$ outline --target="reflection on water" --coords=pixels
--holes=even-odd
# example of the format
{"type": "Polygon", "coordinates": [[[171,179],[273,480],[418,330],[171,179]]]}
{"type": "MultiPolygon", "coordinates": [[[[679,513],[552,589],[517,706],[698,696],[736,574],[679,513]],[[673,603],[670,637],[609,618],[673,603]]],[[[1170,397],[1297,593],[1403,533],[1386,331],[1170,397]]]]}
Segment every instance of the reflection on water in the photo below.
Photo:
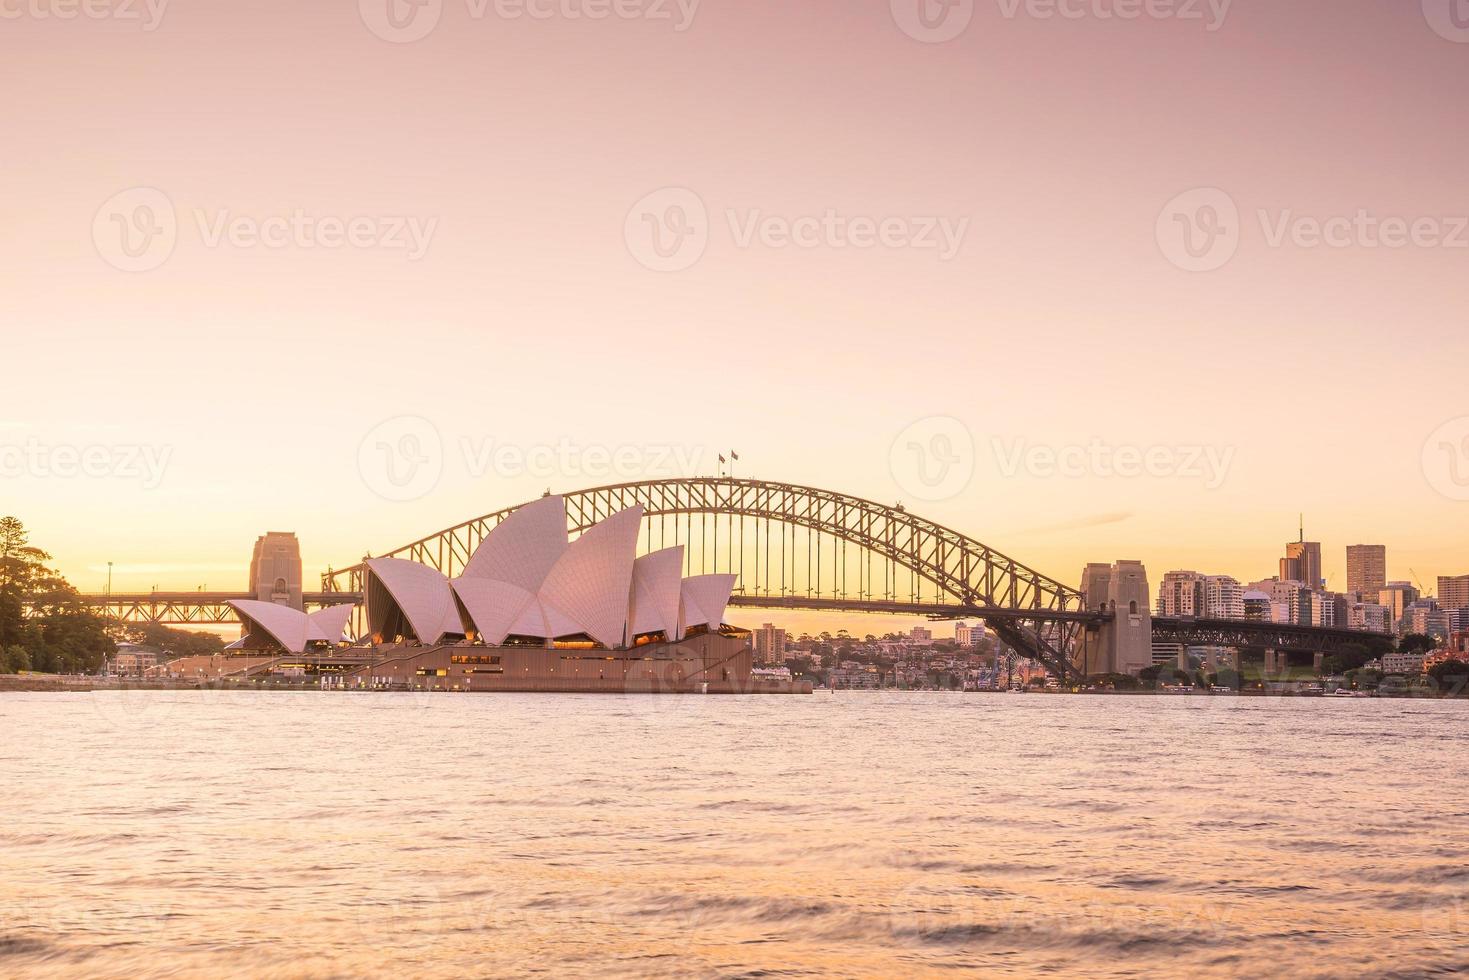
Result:
{"type": "Polygon", "coordinates": [[[97,692],[0,696],[0,975],[204,976],[228,972],[285,977],[376,975],[897,975],[979,970],[988,974],[1398,976],[1469,969],[1469,702],[863,694],[754,698],[97,692]]]}

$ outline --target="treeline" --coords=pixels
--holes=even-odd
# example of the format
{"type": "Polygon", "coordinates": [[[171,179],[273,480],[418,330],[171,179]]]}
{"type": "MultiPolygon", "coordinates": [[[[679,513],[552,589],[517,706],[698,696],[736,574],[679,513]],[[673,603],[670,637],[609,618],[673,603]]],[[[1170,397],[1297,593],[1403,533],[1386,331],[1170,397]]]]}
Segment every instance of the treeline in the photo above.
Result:
{"type": "Polygon", "coordinates": [[[117,649],[104,620],[87,609],[74,587],[48,565],[52,556],[29,544],[26,529],[16,517],[0,517],[0,671],[12,673],[27,670],[54,673],[92,673],[117,649]]]}

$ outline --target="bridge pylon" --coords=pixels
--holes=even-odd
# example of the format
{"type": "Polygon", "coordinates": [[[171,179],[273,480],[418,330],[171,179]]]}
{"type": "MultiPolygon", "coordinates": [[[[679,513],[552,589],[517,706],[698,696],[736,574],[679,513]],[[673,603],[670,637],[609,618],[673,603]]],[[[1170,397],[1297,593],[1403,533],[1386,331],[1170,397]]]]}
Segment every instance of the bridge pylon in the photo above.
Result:
{"type": "Polygon", "coordinates": [[[1087,625],[1082,634],[1078,667],[1086,674],[1112,673],[1137,674],[1152,663],[1152,626],[1149,586],[1146,569],[1140,561],[1121,560],[1111,564],[1090,562],[1083,571],[1081,588],[1085,609],[1109,616],[1105,621],[1087,625]]]}

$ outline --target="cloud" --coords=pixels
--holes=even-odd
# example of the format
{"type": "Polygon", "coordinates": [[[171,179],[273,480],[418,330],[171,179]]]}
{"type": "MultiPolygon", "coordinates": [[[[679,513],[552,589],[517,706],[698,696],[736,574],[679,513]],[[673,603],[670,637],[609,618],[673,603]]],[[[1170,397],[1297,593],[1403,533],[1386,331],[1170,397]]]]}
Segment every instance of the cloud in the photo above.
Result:
{"type": "Polygon", "coordinates": [[[1131,512],[1111,512],[1102,514],[1091,515],[1056,524],[1033,527],[1019,532],[1025,534],[1038,534],[1083,529],[1121,523],[1131,519],[1135,515],[1131,512]]]}

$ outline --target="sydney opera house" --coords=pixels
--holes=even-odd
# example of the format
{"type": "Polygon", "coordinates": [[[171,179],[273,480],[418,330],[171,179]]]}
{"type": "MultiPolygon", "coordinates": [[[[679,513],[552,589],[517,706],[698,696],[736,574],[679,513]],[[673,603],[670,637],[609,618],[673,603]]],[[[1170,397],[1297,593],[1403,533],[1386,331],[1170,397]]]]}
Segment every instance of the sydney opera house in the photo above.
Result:
{"type": "MultiPolygon", "coordinates": [[[[734,575],[685,576],[682,546],[636,556],[644,509],[635,507],[613,514],[570,541],[564,498],[548,495],[511,513],[484,538],[458,577],[450,579],[431,566],[400,558],[368,559],[365,590],[366,643],[357,646],[361,662],[338,672],[333,681],[349,689],[496,691],[638,691],[680,693],[740,693],[771,689],[768,683],[752,680],[749,634],[723,624],[735,579],[734,575]]],[[[232,602],[246,629],[233,649],[309,656],[340,648],[355,609],[345,605],[308,613],[267,601],[232,602]]]]}

